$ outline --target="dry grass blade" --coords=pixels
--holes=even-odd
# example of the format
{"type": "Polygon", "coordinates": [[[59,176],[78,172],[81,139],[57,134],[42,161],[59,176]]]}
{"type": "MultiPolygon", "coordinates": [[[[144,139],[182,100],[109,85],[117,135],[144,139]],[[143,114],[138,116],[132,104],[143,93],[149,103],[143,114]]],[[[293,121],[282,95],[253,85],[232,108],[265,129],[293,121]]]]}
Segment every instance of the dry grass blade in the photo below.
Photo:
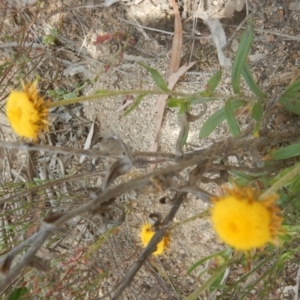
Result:
{"type": "MultiPolygon", "coordinates": [[[[177,4],[175,0],[171,0],[175,16],[174,25],[174,35],[172,44],[171,55],[168,74],[168,88],[173,89],[178,79],[174,82],[175,83],[171,82],[171,77],[174,73],[178,71],[180,64],[180,60],[182,48],[182,40],[183,36],[182,25],[181,19],[177,4]]],[[[164,112],[166,106],[166,102],[167,96],[160,96],[157,100],[157,110],[158,114],[157,117],[155,133],[154,142],[149,150],[156,152],[159,144],[157,142],[159,133],[162,123],[164,112]]]]}
{"type": "Polygon", "coordinates": [[[178,6],[175,0],[171,0],[175,16],[174,25],[174,35],[173,39],[171,52],[171,56],[168,75],[170,76],[171,75],[179,69],[180,64],[180,60],[182,48],[182,35],[183,35],[181,19],[179,9],[178,11],[178,6]]]}

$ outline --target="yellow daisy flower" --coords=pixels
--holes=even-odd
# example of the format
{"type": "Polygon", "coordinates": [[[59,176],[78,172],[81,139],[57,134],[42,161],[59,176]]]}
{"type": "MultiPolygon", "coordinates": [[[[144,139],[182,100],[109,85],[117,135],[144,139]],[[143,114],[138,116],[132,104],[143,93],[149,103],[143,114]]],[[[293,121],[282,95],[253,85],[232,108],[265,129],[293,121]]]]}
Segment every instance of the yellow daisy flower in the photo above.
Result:
{"type": "MultiPolygon", "coordinates": [[[[146,248],[154,234],[155,234],[155,232],[152,228],[152,225],[149,223],[147,223],[143,225],[141,231],[140,236],[143,247],[146,248]]],[[[163,252],[169,245],[170,241],[169,236],[166,235],[162,240],[158,243],[156,251],[155,250],[152,254],[156,256],[159,255],[163,254],[163,252]]]]}
{"type": "Polygon", "coordinates": [[[40,96],[37,90],[37,81],[34,81],[33,83],[25,85],[22,83],[23,87],[23,91],[12,91],[9,96],[6,105],[6,112],[7,116],[12,128],[19,136],[36,140],[38,136],[42,130],[48,130],[48,109],[47,104],[42,96],[40,96]]]}
{"type": "Polygon", "coordinates": [[[280,231],[282,219],[280,215],[280,209],[275,203],[278,197],[277,195],[270,196],[262,201],[258,200],[259,196],[252,187],[248,187],[244,188],[235,186],[233,189],[225,188],[226,196],[214,197],[212,201],[214,205],[211,211],[211,216],[214,227],[221,240],[238,250],[245,251],[257,248],[262,247],[269,242],[273,242],[280,231]]]}

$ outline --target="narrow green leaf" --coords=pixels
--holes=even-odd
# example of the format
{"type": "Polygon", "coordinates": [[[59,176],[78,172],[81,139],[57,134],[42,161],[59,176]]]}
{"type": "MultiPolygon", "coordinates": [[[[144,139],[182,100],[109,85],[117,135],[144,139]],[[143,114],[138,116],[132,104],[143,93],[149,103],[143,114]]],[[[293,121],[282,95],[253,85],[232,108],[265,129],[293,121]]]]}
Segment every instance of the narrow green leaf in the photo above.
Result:
{"type": "Polygon", "coordinates": [[[224,255],[226,253],[227,249],[225,249],[219,252],[215,253],[214,253],[205,257],[202,259],[198,261],[194,264],[188,269],[187,274],[189,274],[195,269],[199,266],[206,262],[206,261],[211,259],[212,258],[216,257],[220,255],[224,255]]]}
{"type": "MultiPolygon", "coordinates": [[[[297,197],[293,198],[294,199],[290,202],[288,203],[291,203],[292,206],[295,211],[299,211],[300,209],[300,196],[295,196],[297,197]]],[[[278,204],[281,205],[281,203],[278,204]]],[[[298,230],[297,233],[298,235],[298,230]]]]}
{"type": "Polygon", "coordinates": [[[272,194],[277,193],[280,188],[289,184],[290,184],[291,180],[293,180],[299,173],[300,175],[300,165],[299,163],[295,165],[295,166],[288,169],[283,170],[282,172],[273,179],[271,181],[271,185],[260,197],[260,199],[263,199],[272,194]]]}
{"type": "Polygon", "coordinates": [[[232,102],[229,98],[225,104],[225,116],[230,130],[233,136],[236,136],[240,134],[240,129],[238,124],[234,115],[234,111],[232,106],[232,102]]]}
{"type": "Polygon", "coordinates": [[[212,76],[208,81],[208,82],[206,86],[206,91],[201,94],[204,96],[209,96],[214,92],[220,81],[222,77],[222,71],[220,70],[212,76]]]}
{"type": "Polygon", "coordinates": [[[142,63],[139,63],[140,65],[149,71],[154,81],[158,88],[164,91],[169,91],[169,90],[166,83],[165,82],[162,76],[157,70],[146,65],[142,63]]]}
{"type": "Polygon", "coordinates": [[[255,81],[250,69],[249,65],[246,60],[245,62],[242,71],[242,75],[244,78],[249,87],[254,94],[259,97],[263,98],[267,97],[266,96],[262,91],[255,81]]]}
{"type": "MultiPolygon", "coordinates": [[[[270,180],[270,184],[272,185],[276,182],[278,181],[292,171],[295,167],[299,166],[299,164],[297,164],[294,166],[286,168],[278,173],[275,177],[270,180]]],[[[289,182],[287,183],[285,184],[287,184],[291,183],[289,182]]]]}
{"type": "Polygon", "coordinates": [[[141,94],[137,97],[132,105],[125,111],[124,116],[128,115],[131,112],[136,108],[137,108],[139,104],[140,104],[142,100],[142,99],[148,94],[144,93],[142,94],[141,94]]]}
{"type": "Polygon", "coordinates": [[[228,272],[226,268],[224,271],[220,273],[218,277],[213,281],[209,287],[209,292],[212,293],[212,292],[221,288],[222,288],[222,287],[221,283],[223,279],[226,272],[228,272]]]}
{"type": "Polygon", "coordinates": [[[252,107],[252,110],[251,115],[253,119],[257,121],[261,121],[263,114],[263,109],[261,101],[257,101],[252,107]]]}
{"type": "Polygon", "coordinates": [[[300,155],[300,143],[296,143],[291,145],[290,145],[271,152],[271,157],[276,160],[286,159],[289,158],[293,157],[298,156],[300,155]]]}
{"type": "Polygon", "coordinates": [[[263,116],[263,108],[262,104],[260,100],[259,100],[252,106],[252,110],[251,115],[254,120],[256,120],[256,123],[252,133],[253,137],[258,137],[261,127],[261,120],[263,116]]]}
{"type": "Polygon", "coordinates": [[[298,194],[300,191],[300,174],[299,174],[295,176],[290,185],[288,188],[289,192],[294,195],[298,194]]]}
{"type": "Polygon", "coordinates": [[[199,137],[202,138],[207,137],[210,133],[214,131],[216,127],[222,123],[225,119],[225,110],[226,109],[222,108],[219,110],[209,117],[209,118],[203,125],[200,131],[199,137]]]}
{"type": "Polygon", "coordinates": [[[284,93],[284,94],[286,93],[290,93],[299,92],[300,90],[300,78],[296,80],[290,85],[289,85],[284,93]]]}
{"type": "Polygon", "coordinates": [[[183,103],[184,103],[186,99],[182,98],[169,98],[167,101],[167,105],[169,108],[180,107],[181,107],[183,103]]]}
{"type": "Polygon", "coordinates": [[[253,177],[242,172],[237,172],[233,171],[229,173],[231,173],[236,177],[238,177],[233,180],[240,186],[246,186],[250,184],[251,182],[255,180],[255,177],[253,177]]]}
{"type": "Polygon", "coordinates": [[[27,288],[25,287],[20,287],[15,289],[14,289],[10,295],[9,294],[8,300],[21,300],[25,298],[21,297],[27,292],[27,288]]]}
{"type": "Polygon", "coordinates": [[[251,17],[248,21],[246,27],[246,28],[241,38],[240,42],[234,61],[233,65],[232,72],[231,80],[234,93],[239,93],[240,91],[240,76],[244,67],[253,39],[253,18],[251,17]]]}
{"type": "MultiPolygon", "coordinates": [[[[215,128],[219,125],[226,119],[225,108],[223,107],[208,118],[209,119],[205,122],[200,131],[199,137],[202,138],[207,137],[210,133],[214,131],[215,128]]],[[[234,100],[233,102],[232,100],[232,106],[234,112],[236,110],[245,104],[245,101],[241,100],[234,100]]]]}
{"type": "Polygon", "coordinates": [[[191,294],[184,298],[184,300],[193,300],[198,299],[198,296],[203,292],[210,287],[213,282],[220,276],[220,274],[226,270],[227,266],[220,266],[219,268],[215,269],[213,273],[209,279],[205,282],[198,288],[193,292],[191,294]]]}
{"type": "Polygon", "coordinates": [[[300,115],[300,93],[299,95],[300,89],[300,77],[299,79],[295,81],[288,87],[287,88],[280,99],[279,102],[283,107],[293,113],[300,115]]]}
{"type": "Polygon", "coordinates": [[[294,198],[286,193],[286,190],[278,190],[277,193],[279,197],[278,196],[277,204],[282,207],[283,210],[292,204],[292,205],[296,203],[293,203],[293,202],[295,198],[294,198]]]}

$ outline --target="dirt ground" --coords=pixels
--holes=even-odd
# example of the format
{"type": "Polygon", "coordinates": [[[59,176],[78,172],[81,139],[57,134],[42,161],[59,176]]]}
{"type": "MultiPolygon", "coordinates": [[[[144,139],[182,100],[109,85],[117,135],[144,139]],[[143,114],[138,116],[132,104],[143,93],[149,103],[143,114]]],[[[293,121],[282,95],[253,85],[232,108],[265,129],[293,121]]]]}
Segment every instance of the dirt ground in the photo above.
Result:
{"type": "MultiPolygon", "coordinates": [[[[27,6],[22,6],[20,1],[0,1],[0,8],[9,5],[8,16],[2,28],[0,50],[2,63],[9,58],[16,49],[8,43],[15,42],[16,33],[29,24],[25,40],[33,44],[27,55],[35,59],[26,63],[34,72],[25,75],[27,80],[33,80],[38,74],[42,91],[64,88],[63,95],[90,95],[99,90],[155,89],[154,83],[146,70],[137,63],[142,62],[158,70],[166,79],[170,61],[174,22],[174,13],[168,1],[146,0],[115,1],[48,1],[27,1],[27,6]],[[95,43],[99,37],[107,37],[121,32],[122,38],[131,41],[124,46],[114,40],[95,43]]],[[[95,130],[91,147],[112,136],[118,136],[135,151],[148,151],[153,143],[157,116],[156,96],[147,97],[129,116],[122,116],[125,108],[134,98],[128,96],[89,102],[63,109],[53,111],[51,131],[56,133],[56,137],[46,137],[43,142],[58,146],[70,146],[82,149],[94,120],[95,130]]],[[[124,295],[124,299],[183,299],[201,285],[206,278],[198,276],[202,269],[187,276],[187,269],[198,260],[210,254],[224,249],[224,245],[218,240],[207,217],[201,217],[172,230],[170,247],[162,257],[150,257],[124,295]]],[[[247,1],[250,11],[255,8],[255,35],[249,58],[250,66],[259,85],[271,97],[284,89],[300,70],[300,12],[288,9],[291,1],[265,1],[247,1]]],[[[171,207],[167,204],[163,205],[158,200],[167,195],[136,192],[118,199],[118,203],[123,204],[128,212],[125,223],[112,234],[108,236],[87,264],[88,268],[97,268],[106,274],[99,289],[98,297],[102,297],[120,281],[141,252],[139,230],[142,224],[148,220],[149,213],[158,212],[165,216],[171,207]]],[[[208,80],[220,67],[216,48],[208,28],[200,18],[193,18],[193,13],[202,1],[177,1],[182,17],[184,31],[181,65],[195,61],[195,66],[186,73],[175,86],[175,91],[190,92],[203,90],[208,80]]],[[[234,36],[232,42],[224,51],[225,56],[233,62],[241,30],[234,34],[236,29],[246,17],[246,7],[242,1],[220,1],[204,1],[209,14],[221,19],[227,38],[234,36]],[[227,2],[232,3],[233,9],[229,9],[227,2]]],[[[203,118],[192,123],[185,151],[197,150],[231,133],[223,122],[208,138],[199,139],[199,130],[208,117],[222,105],[225,101],[211,102],[203,118]]],[[[177,121],[177,109],[166,108],[158,142],[158,151],[175,153],[175,146],[180,128],[177,121]]],[[[174,223],[178,224],[209,209],[208,204],[190,196],[176,216],[174,223]]],[[[94,233],[83,234],[75,225],[70,239],[66,241],[64,254],[72,253],[76,247],[85,247],[100,236],[94,228],[94,233]]],[[[230,67],[224,67],[222,83],[216,91],[230,95],[230,67]]],[[[62,157],[67,175],[78,162],[78,158],[62,157]]],[[[85,167],[96,169],[109,166],[107,161],[100,162],[89,160],[85,167]]],[[[222,190],[217,184],[205,187],[210,192],[217,195],[222,190]]],[[[4,132],[6,140],[17,140],[6,126],[4,132]]],[[[7,78],[11,84],[17,84],[21,75],[7,78]]],[[[101,178],[96,178],[88,183],[97,186],[101,185],[101,178]]],[[[33,167],[34,177],[41,178],[41,171],[33,167]]],[[[205,294],[200,299],[215,299],[213,295],[205,294]]],[[[3,88],[3,96],[8,93],[12,86],[3,88]]],[[[288,122],[289,116],[283,115],[281,122],[288,122]]],[[[60,172],[53,172],[53,178],[61,177],[60,172]]],[[[203,109],[200,105],[193,113],[198,114],[203,109]]],[[[240,119],[240,125],[246,124],[247,120],[240,119]]],[[[63,299],[75,299],[66,294],[63,299]]],[[[73,199],[72,207],[80,199],[73,199]]],[[[91,299],[88,291],[85,299],[91,299]]],[[[83,186],[82,182],[73,187],[83,186]]]]}

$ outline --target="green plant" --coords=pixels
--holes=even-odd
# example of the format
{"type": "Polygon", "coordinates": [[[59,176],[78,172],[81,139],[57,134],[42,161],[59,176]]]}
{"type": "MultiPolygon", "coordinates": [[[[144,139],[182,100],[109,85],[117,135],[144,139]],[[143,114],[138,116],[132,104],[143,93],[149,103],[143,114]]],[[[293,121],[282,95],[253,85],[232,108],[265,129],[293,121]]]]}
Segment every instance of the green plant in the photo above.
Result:
{"type": "MultiPolygon", "coordinates": [[[[268,109],[273,108],[267,96],[256,83],[249,67],[247,60],[253,37],[253,21],[250,17],[241,40],[233,66],[231,79],[232,91],[231,95],[216,93],[216,89],[223,78],[221,69],[207,82],[205,90],[194,93],[184,93],[170,90],[159,72],[151,67],[141,64],[151,75],[158,90],[125,90],[115,91],[99,90],[93,95],[78,97],[76,92],[69,93],[61,89],[48,91],[48,95],[56,100],[45,104],[49,108],[87,101],[92,101],[122,95],[135,95],[136,99],[124,114],[132,112],[149,95],[170,95],[167,103],[170,108],[178,108],[178,116],[181,129],[176,145],[176,154],[132,151],[122,140],[115,138],[122,151],[108,169],[102,171],[105,175],[100,189],[96,189],[86,180],[80,189],[69,188],[72,192],[58,193],[54,196],[47,190],[50,186],[54,186],[100,174],[90,172],[69,176],[27,187],[17,192],[13,191],[9,197],[4,197],[9,191],[3,192],[1,204],[10,205],[25,196],[37,193],[39,198],[36,205],[43,203],[48,194],[66,205],[65,210],[61,211],[54,210],[44,217],[40,230],[35,233],[34,238],[29,237],[17,245],[11,245],[1,259],[2,267],[8,275],[0,284],[2,289],[8,286],[13,278],[23,279],[19,272],[27,266],[42,272],[48,266],[45,262],[33,263],[37,251],[46,243],[46,247],[55,252],[56,243],[65,237],[64,226],[73,219],[83,215],[88,219],[96,215],[101,221],[101,230],[106,233],[87,247],[71,247],[72,256],[66,259],[62,257],[51,260],[51,268],[63,265],[62,281],[49,282],[45,276],[40,284],[35,276],[29,273],[30,283],[23,281],[31,290],[32,294],[39,293],[47,297],[63,290],[68,285],[68,296],[82,297],[86,291],[96,294],[95,290],[107,273],[97,265],[96,270],[85,267],[89,259],[95,259],[96,254],[103,247],[105,239],[118,233],[111,228],[121,225],[125,219],[125,207],[115,203],[116,198],[133,190],[142,190],[148,186],[157,191],[175,191],[170,212],[164,217],[158,211],[149,215],[153,220],[153,237],[115,290],[114,299],[120,296],[163,238],[173,230],[171,224],[177,212],[189,193],[205,201],[214,201],[214,197],[202,188],[199,184],[212,183],[222,184],[230,182],[259,191],[261,195],[254,201],[259,201],[278,194],[278,203],[281,207],[283,220],[282,232],[276,232],[275,237],[278,245],[270,244],[259,250],[253,249],[239,253],[227,247],[223,250],[200,259],[191,266],[187,273],[198,271],[198,276],[207,276],[203,284],[185,299],[195,299],[205,291],[215,295],[219,299],[248,299],[253,291],[257,297],[263,299],[271,295],[277,297],[283,285],[278,279],[286,270],[287,265],[297,263],[299,248],[299,193],[300,189],[299,170],[299,144],[294,142],[295,134],[278,136],[269,131],[266,125],[269,119],[268,109]],[[189,124],[202,116],[193,116],[191,112],[194,106],[200,105],[204,106],[215,100],[225,100],[224,106],[210,116],[199,130],[199,138],[206,138],[223,122],[227,123],[231,135],[207,148],[188,152],[183,151],[189,132],[189,124]],[[155,162],[159,167],[115,185],[115,180],[130,173],[133,167],[139,168],[141,160],[143,166],[149,166],[155,162]],[[252,164],[234,165],[228,160],[229,156],[247,152],[252,159],[252,164]],[[241,128],[237,111],[242,109],[247,110],[250,121],[245,130],[241,128]],[[241,87],[242,76],[253,95],[245,95],[241,87]],[[85,203],[68,204],[73,192],[73,198],[79,197],[85,203]],[[12,269],[11,265],[16,256],[20,256],[20,262],[12,269]],[[85,285],[79,288],[78,282],[84,279],[85,285]],[[113,219],[116,210],[120,215],[113,219]],[[199,266],[206,266],[199,272],[199,266]],[[238,270],[238,275],[231,270],[238,270]]],[[[16,144],[0,142],[1,147],[13,147],[33,151],[40,151],[74,155],[88,155],[92,157],[116,157],[104,150],[82,150],[30,144],[16,144]]],[[[300,79],[293,82],[278,98],[278,102],[287,110],[300,115],[300,79]]],[[[29,231],[32,219],[23,219],[19,217],[14,226],[6,226],[12,235],[29,231]]],[[[33,208],[27,203],[23,206],[18,202],[23,210],[33,208]]],[[[12,206],[7,214],[17,210],[12,206]]],[[[13,294],[20,288],[15,284],[13,294]]],[[[179,225],[184,227],[185,221],[179,225]]]]}
{"type": "Polygon", "coordinates": [[[46,45],[51,45],[51,46],[55,45],[56,41],[57,42],[59,34],[59,31],[55,28],[51,28],[50,32],[49,33],[49,34],[43,36],[42,39],[42,43],[46,45]]]}

